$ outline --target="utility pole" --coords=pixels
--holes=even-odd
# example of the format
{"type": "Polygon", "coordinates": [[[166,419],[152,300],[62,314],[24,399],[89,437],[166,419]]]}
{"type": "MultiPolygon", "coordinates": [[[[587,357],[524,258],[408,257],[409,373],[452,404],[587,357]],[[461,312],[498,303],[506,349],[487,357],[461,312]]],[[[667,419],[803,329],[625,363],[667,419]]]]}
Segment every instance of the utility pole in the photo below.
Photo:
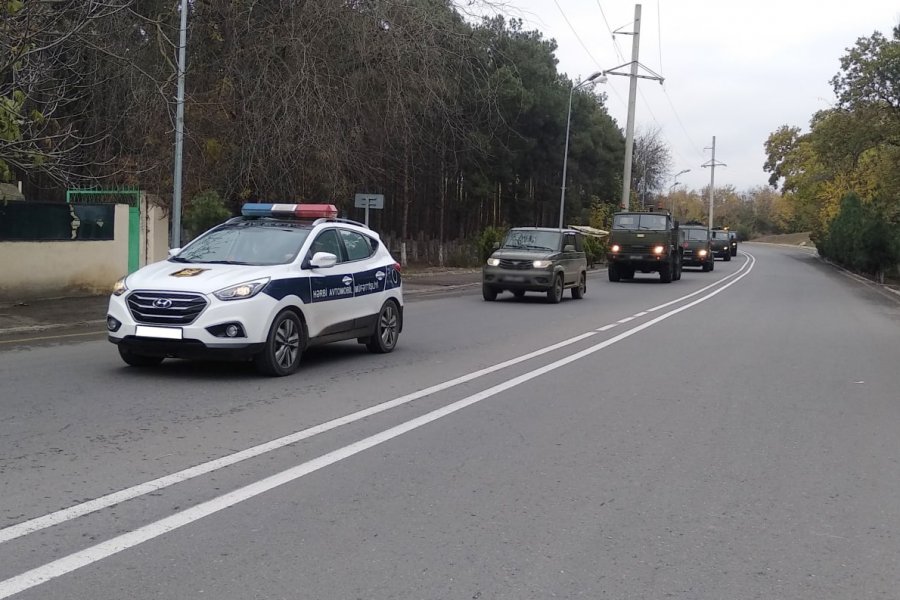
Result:
{"type": "MultiPolygon", "coordinates": [[[[725,163],[717,162],[715,157],[716,139],[713,135],[711,148],[712,152],[712,157],[710,161],[701,165],[704,168],[709,167],[711,170],[711,179],[709,193],[709,206],[708,229],[712,230],[714,226],[714,175],[716,166],[727,166],[725,163]]],[[[711,149],[708,147],[704,149],[711,149]]]]}
{"type": "Polygon", "coordinates": [[[183,159],[185,75],[187,18],[188,8],[188,0],[181,0],[180,31],[178,61],[178,77],[176,102],[175,153],[173,185],[172,238],[172,247],[177,248],[181,246],[182,165],[183,159]]]}
{"type": "Polygon", "coordinates": [[[628,210],[629,206],[630,189],[634,140],[634,127],[637,86],[637,78],[656,80],[662,85],[664,78],[639,63],[639,46],[641,15],[641,4],[635,4],[634,32],[621,32],[617,30],[613,33],[619,33],[623,35],[633,35],[632,52],[632,61],[603,72],[607,74],[626,76],[630,78],[628,110],[626,128],[626,145],[624,161],[623,186],[621,205],[624,210],[628,210]],[[650,76],[637,74],[639,66],[650,73],[650,76]],[[630,66],[629,73],[615,72],[615,69],[619,69],[630,66]]]}

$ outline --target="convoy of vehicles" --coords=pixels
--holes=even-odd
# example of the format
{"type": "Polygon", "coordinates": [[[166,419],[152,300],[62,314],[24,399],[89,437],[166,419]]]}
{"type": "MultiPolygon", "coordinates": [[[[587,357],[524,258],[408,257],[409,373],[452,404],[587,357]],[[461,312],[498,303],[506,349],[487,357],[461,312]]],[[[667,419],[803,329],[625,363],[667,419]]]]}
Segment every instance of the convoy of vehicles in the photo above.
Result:
{"type": "Polygon", "coordinates": [[[637,270],[644,273],[659,272],[662,283],[668,283],[681,278],[682,264],[682,248],[678,225],[668,212],[621,212],[614,215],[609,237],[608,268],[608,277],[611,282],[633,279],[637,270]]]}
{"type": "MultiPolygon", "coordinates": [[[[108,337],[128,365],[148,367],[160,364],[167,357],[251,360],[264,375],[285,376],[297,371],[303,351],[317,344],[354,339],[376,353],[392,352],[403,328],[403,290],[399,266],[376,233],[361,223],[338,218],[334,205],[245,204],[240,215],[204,233],[184,247],[171,250],[169,259],[145,267],[117,281],[109,302],[107,321],[108,337]]],[[[708,229],[697,222],[680,227],[667,211],[615,213],[608,241],[609,281],[632,280],[637,272],[658,272],[664,284],[680,279],[683,266],[698,266],[712,272],[716,255],[727,261],[736,254],[737,240],[733,231],[708,229]]],[[[542,292],[549,303],[560,303],[567,288],[575,300],[586,294],[587,268],[584,235],[574,228],[517,227],[510,230],[482,267],[483,300],[494,301],[501,292],[511,292],[518,300],[528,292],[542,292]]]]}
{"type": "Polygon", "coordinates": [[[566,288],[571,289],[572,299],[582,299],[586,291],[587,263],[582,233],[574,230],[527,227],[511,229],[500,246],[490,256],[483,267],[482,291],[484,300],[493,302],[499,293],[510,290],[516,298],[522,298],[527,291],[545,293],[549,303],[560,303],[566,288]]]}

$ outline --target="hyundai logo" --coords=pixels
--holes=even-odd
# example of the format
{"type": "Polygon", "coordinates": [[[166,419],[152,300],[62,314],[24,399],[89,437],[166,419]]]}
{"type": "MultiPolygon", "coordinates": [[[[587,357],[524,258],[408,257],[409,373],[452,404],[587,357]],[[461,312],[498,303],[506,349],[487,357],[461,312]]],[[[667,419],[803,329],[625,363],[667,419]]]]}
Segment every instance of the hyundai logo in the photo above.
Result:
{"type": "Polygon", "coordinates": [[[155,308],[166,309],[171,307],[173,303],[171,299],[165,298],[159,298],[153,301],[153,305],[155,308]]]}

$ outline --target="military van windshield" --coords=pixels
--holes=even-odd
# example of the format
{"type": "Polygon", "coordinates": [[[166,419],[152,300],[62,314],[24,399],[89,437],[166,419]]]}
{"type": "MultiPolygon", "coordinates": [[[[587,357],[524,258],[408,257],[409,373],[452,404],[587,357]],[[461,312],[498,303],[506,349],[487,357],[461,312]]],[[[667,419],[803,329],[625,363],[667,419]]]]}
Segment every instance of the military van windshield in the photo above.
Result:
{"type": "Polygon", "coordinates": [[[511,230],[508,234],[503,244],[503,248],[525,249],[536,250],[558,250],[561,232],[547,231],[521,230],[511,230]]]}
{"type": "Polygon", "coordinates": [[[709,234],[708,230],[704,229],[688,229],[683,229],[684,235],[684,240],[695,241],[705,241],[709,239],[709,234]]]}
{"type": "Polygon", "coordinates": [[[667,229],[667,217],[663,215],[643,214],[627,214],[623,215],[615,215],[613,222],[613,230],[644,230],[663,231],[667,229]]]}

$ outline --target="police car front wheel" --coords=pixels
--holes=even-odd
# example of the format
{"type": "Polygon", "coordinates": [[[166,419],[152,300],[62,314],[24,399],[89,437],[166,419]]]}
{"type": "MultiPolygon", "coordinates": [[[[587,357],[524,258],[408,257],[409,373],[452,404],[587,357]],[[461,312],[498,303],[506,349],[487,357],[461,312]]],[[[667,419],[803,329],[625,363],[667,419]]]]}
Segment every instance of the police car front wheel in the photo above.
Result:
{"type": "Polygon", "coordinates": [[[285,310],[277,315],[273,322],[263,350],[254,357],[254,364],[261,373],[272,376],[284,376],[292,374],[299,368],[304,338],[304,329],[301,320],[293,311],[285,310]]]}
{"type": "Polygon", "coordinates": [[[371,352],[376,353],[390,353],[396,346],[401,328],[401,313],[397,305],[393,300],[388,300],[382,307],[377,318],[374,333],[366,342],[367,349],[371,352]]]}

